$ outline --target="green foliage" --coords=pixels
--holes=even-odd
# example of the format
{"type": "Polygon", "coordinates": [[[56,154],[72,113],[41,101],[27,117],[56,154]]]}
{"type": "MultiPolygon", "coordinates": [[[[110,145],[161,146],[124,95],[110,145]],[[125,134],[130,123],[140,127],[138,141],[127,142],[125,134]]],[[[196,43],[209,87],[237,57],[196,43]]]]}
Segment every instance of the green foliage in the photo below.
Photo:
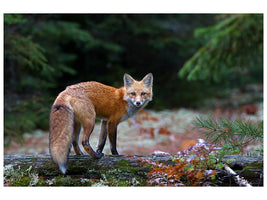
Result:
{"type": "Polygon", "coordinates": [[[4,17],[4,22],[10,25],[11,24],[18,24],[27,22],[27,19],[23,18],[23,16],[19,14],[5,14],[4,17]]]}
{"type": "Polygon", "coordinates": [[[63,51],[64,46],[64,42],[69,42],[74,41],[78,44],[85,43],[89,44],[93,39],[89,33],[81,29],[76,23],[56,21],[56,20],[50,21],[48,15],[10,15],[6,14],[4,19],[5,25],[4,34],[5,32],[5,128],[5,144],[10,144],[11,138],[16,137],[21,141],[23,132],[29,132],[37,128],[48,129],[48,115],[53,99],[47,98],[49,89],[59,87],[59,79],[64,74],[76,75],[76,70],[68,65],[76,59],[77,55],[63,51]]]}
{"type": "Polygon", "coordinates": [[[18,143],[24,141],[21,133],[30,132],[36,129],[47,129],[48,125],[48,115],[50,108],[51,102],[51,98],[47,98],[43,97],[33,96],[31,99],[19,101],[14,97],[11,99],[5,99],[4,121],[4,125],[5,141],[3,145],[8,146],[14,138],[18,143]]]}
{"type": "Polygon", "coordinates": [[[247,79],[243,77],[251,78],[250,72],[255,72],[255,68],[257,69],[257,73],[255,79],[256,80],[262,81],[263,51],[263,14],[243,14],[241,15],[226,15],[224,19],[213,26],[206,28],[196,29],[195,34],[196,38],[202,41],[203,45],[184,65],[182,69],[179,73],[180,77],[185,77],[189,80],[212,80],[216,82],[228,81],[232,79],[243,79],[246,83],[247,79]]]}
{"type": "Polygon", "coordinates": [[[206,135],[206,140],[211,142],[215,144],[219,144],[221,145],[225,143],[224,150],[228,149],[233,150],[232,154],[233,153],[243,152],[243,146],[251,142],[260,141],[258,142],[263,142],[263,123],[257,124],[253,123],[249,121],[242,121],[240,120],[232,121],[221,118],[217,120],[214,120],[210,117],[206,119],[202,117],[198,117],[194,122],[195,128],[200,129],[202,133],[206,135]],[[235,151],[238,150],[238,152],[235,151]]]}

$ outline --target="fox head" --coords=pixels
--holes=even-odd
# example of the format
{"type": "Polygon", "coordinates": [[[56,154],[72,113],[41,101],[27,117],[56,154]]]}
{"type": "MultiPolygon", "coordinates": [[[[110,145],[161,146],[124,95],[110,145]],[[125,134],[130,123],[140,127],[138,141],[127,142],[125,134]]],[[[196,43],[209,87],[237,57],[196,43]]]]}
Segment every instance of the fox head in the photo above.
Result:
{"type": "Polygon", "coordinates": [[[126,94],[124,100],[125,100],[130,103],[137,107],[145,106],[149,101],[152,101],[152,95],[153,97],[152,91],[153,81],[153,77],[152,73],[148,73],[141,81],[137,81],[133,79],[130,75],[126,74],[124,74],[124,85],[126,92],[126,94]]]}

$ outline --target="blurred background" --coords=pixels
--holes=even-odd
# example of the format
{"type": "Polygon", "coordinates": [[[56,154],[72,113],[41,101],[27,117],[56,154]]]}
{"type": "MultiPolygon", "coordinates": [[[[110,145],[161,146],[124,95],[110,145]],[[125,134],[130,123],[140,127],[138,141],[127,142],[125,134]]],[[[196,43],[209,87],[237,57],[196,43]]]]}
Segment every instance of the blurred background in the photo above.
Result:
{"type": "MultiPolygon", "coordinates": [[[[192,130],[182,131],[170,125],[179,123],[184,129],[192,122],[186,120],[206,111],[219,112],[221,116],[226,113],[234,113],[251,115],[256,113],[260,117],[258,121],[262,120],[263,84],[263,14],[257,14],[4,14],[4,141],[6,154],[12,144],[19,148],[28,144],[35,144],[35,149],[28,153],[37,153],[36,148],[40,145],[40,140],[33,141],[33,135],[47,140],[49,125],[48,117],[51,106],[56,97],[66,86],[80,82],[93,80],[117,87],[123,86],[123,73],[128,73],[136,79],[142,79],[147,73],[152,72],[154,76],[154,99],[147,107],[150,113],[144,113],[125,124],[130,136],[139,127],[139,142],[148,139],[150,143],[140,144],[143,149],[152,144],[156,135],[168,136],[168,142],[154,142],[167,151],[172,151],[162,147],[169,146],[173,140],[173,152],[177,149],[177,140],[181,141],[181,136],[175,133],[197,134],[192,130]],[[137,121],[146,118],[150,123],[146,129],[141,129],[142,123],[137,121]],[[153,129],[149,129],[152,123],[162,123],[153,129]],[[173,111],[168,117],[166,111],[173,111]],[[167,118],[171,120],[162,124],[167,118]]],[[[125,145],[119,144],[122,152],[130,154],[131,150],[124,150],[125,145]]],[[[47,153],[48,144],[44,143],[46,150],[40,153],[47,153]]],[[[149,153],[153,150],[149,150],[138,153],[149,153]]],[[[17,149],[9,153],[18,153],[17,149]]]]}

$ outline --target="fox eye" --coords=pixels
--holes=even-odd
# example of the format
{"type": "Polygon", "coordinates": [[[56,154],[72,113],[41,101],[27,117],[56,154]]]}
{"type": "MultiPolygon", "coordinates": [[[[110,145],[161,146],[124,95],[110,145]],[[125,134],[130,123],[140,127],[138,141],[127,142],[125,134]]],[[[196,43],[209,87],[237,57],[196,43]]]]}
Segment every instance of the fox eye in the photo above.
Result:
{"type": "Polygon", "coordinates": [[[136,93],[134,92],[129,93],[134,96],[136,96],[136,93]]]}
{"type": "Polygon", "coordinates": [[[146,95],[146,93],[144,92],[142,92],[141,95],[142,96],[146,95]]]}

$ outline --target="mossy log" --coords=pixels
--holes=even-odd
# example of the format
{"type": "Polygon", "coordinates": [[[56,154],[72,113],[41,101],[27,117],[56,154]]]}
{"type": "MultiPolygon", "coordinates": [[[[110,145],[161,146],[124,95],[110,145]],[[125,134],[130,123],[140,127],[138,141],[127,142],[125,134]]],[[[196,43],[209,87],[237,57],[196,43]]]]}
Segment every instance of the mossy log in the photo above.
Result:
{"type": "MultiPolygon", "coordinates": [[[[6,155],[4,158],[4,166],[11,165],[16,169],[18,168],[26,170],[30,167],[40,176],[47,177],[58,177],[58,176],[71,178],[75,177],[91,179],[100,179],[104,177],[107,179],[112,179],[116,177],[116,181],[133,179],[134,178],[140,182],[146,182],[148,172],[153,168],[149,165],[142,165],[140,162],[140,158],[148,159],[149,160],[162,162],[168,164],[173,164],[172,156],[166,155],[159,155],[155,156],[153,155],[131,156],[115,156],[107,155],[99,159],[94,159],[86,155],[80,156],[70,155],[69,158],[68,169],[66,175],[62,176],[56,164],[51,159],[50,155],[6,155]]],[[[263,158],[261,157],[238,156],[233,155],[223,157],[224,162],[228,161],[228,165],[237,172],[243,172],[239,174],[249,181],[253,182],[257,185],[262,185],[263,180],[262,176],[263,166],[263,158]]],[[[66,185],[74,185],[69,183],[66,185]]]]}
{"type": "MultiPolygon", "coordinates": [[[[106,170],[115,169],[113,168],[129,167],[138,169],[138,170],[147,172],[147,168],[140,164],[140,161],[138,161],[138,158],[145,158],[150,160],[163,162],[168,164],[173,162],[171,156],[128,156],[118,155],[120,156],[107,155],[99,159],[94,159],[87,155],[78,156],[74,155],[70,155],[68,165],[67,175],[85,175],[89,172],[93,170],[100,170],[98,171],[106,170]]],[[[59,170],[57,165],[52,161],[50,155],[5,155],[4,158],[4,165],[12,165],[16,167],[20,166],[21,169],[27,169],[31,166],[33,166],[37,173],[41,175],[48,176],[55,176],[61,174],[59,170]]]]}

